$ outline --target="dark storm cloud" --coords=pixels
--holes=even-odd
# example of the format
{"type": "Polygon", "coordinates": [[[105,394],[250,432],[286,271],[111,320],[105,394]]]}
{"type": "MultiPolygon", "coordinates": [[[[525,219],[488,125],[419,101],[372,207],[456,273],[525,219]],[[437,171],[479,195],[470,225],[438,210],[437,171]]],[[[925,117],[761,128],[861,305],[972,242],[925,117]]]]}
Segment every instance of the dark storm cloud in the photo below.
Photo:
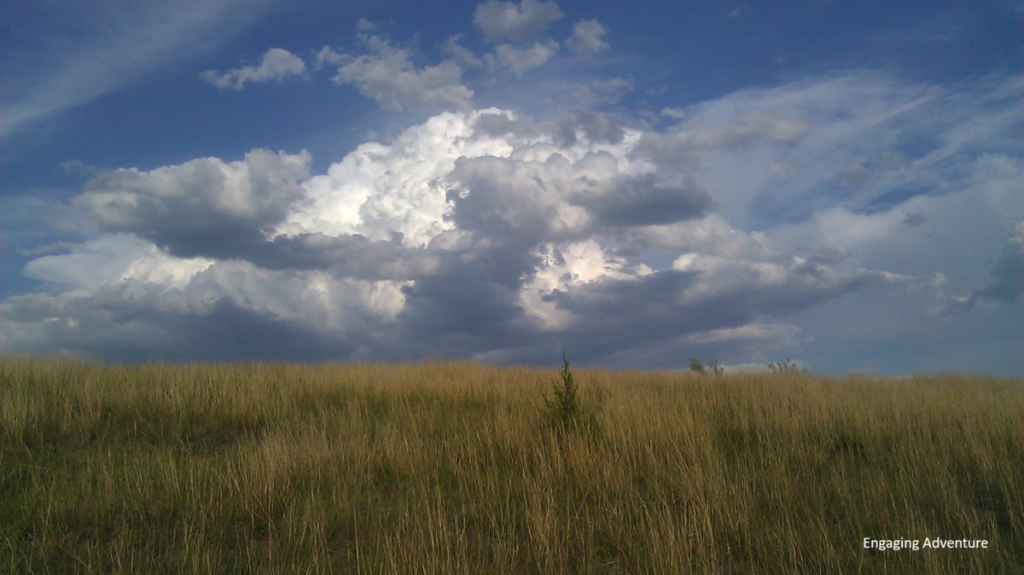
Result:
{"type": "Polygon", "coordinates": [[[574,110],[563,115],[553,123],[538,124],[528,117],[510,117],[504,113],[493,113],[481,114],[474,124],[474,137],[503,137],[511,135],[516,138],[536,138],[546,133],[550,134],[554,143],[562,147],[571,147],[579,143],[592,144],[618,144],[622,142],[626,132],[621,122],[610,115],[581,110],[574,110]]]}
{"type": "Polygon", "coordinates": [[[681,336],[715,330],[741,327],[761,318],[784,316],[840,297],[851,292],[892,281],[882,273],[866,271],[856,272],[839,277],[821,278],[806,267],[794,267],[786,282],[775,285],[761,285],[745,270],[728,271],[725,278],[706,278],[720,283],[705,295],[697,296],[694,290],[708,272],[695,271],[665,270],[629,280],[606,279],[586,284],[571,291],[555,290],[545,299],[556,303],[559,308],[573,313],[577,320],[559,334],[562,341],[572,342],[575,348],[598,356],[619,350],[645,348],[648,343],[668,341],[681,336]]]}
{"type": "Polygon", "coordinates": [[[562,146],[570,147],[576,144],[580,134],[586,142],[593,144],[601,143],[618,144],[624,139],[625,132],[618,122],[608,115],[580,110],[571,113],[563,117],[557,122],[554,132],[555,142],[562,146]]]}
{"type": "Polygon", "coordinates": [[[629,227],[667,224],[702,217],[713,202],[708,194],[693,182],[688,182],[683,186],[670,186],[659,184],[653,173],[636,178],[617,178],[615,182],[599,195],[583,194],[570,201],[585,208],[599,226],[618,226],[629,227]]]}
{"type": "Polygon", "coordinates": [[[6,320],[38,325],[38,331],[22,341],[33,353],[52,354],[71,349],[88,357],[127,361],[162,360],[211,360],[246,359],[316,361],[346,358],[357,348],[337,334],[313,330],[304,322],[283,320],[271,314],[241,307],[230,299],[217,295],[219,288],[210,286],[202,296],[212,300],[200,312],[185,303],[189,294],[167,294],[159,285],[130,282],[107,287],[86,297],[71,298],[41,294],[19,296],[6,300],[12,305],[0,313],[6,320]]]}
{"type": "Polygon", "coordinates": [[[748,310],[717,310],[702,306],[686,306],[681,301],[682,295],[694,282],[699,272],[666,270],[632,280],[603,280],[587,284],[571,291],[556,290],[544,299],[556,303],[559,308],[573,313],[578,320],[568,329],[561,333],[563,339],[574,344],[577,349],[588,349],[589,353],[600,355],[615,349],[641,346],[647,342],[677,335],[732,325],[749,318],[748,310]]]}
{"type": "Polygon", "coordinates": [[[265,150],[254,150],[246,154],[244,161],[227,163],[215,158],[196,159],[178,166],[164,167],[148,172],[131,169],[121,169],[99,175],[87,184],[86,193],[74,199],[74,205],[88,211],[103,232],[129,232],[152,241],[175,256],[190,257],[226,250],[226,246],[246,245],[260,242],[264,230],[282,221],[292,205],[305,195],[299,183],[308,177],[310,158],[306,153],[297,155],[273,154],[265,150]]]}
{"type": "Polygon", "coordinates": [[[528,345],[537,334],[535,328],[527,318],[519,301],[521,288],[536,272],[541,263],[536,253],[537,240],[529,235],[499,234],[495,236],[474,232],[469,246],[448,250],[435,274],[419,278],[412,284],[402,288],[406,303],[396,319],[401,326],[402,339],[437,350],[444,354],[462,355],[468,352],[480,352],[512,345],[528,345]]]}
{"type": "Polygon", "coordinates": [[[925,223],[926,219],[924,215],[916,213],[908,213],[901,222],[904,224],[913,227],[919,226],[925,223]]]}
{"type": "Polygon", "coordinates": [[[734,151],[764,142],[793,146],[806,136],[810,130],[808,125],[802,121],[783,118],[770,113],[760,113],[745,116],[724,126],[710,127],[687,123],[668,133],[645,132],[631,152],[632,157],[650,159],[662,165],[680,168],[691,168],[697,166],[702,153],[714,150],[734,151]]]}
{"type": "Polygon", "coordinates": [[[975,304],[980,301],[985,302],[1011,304],[1017,301],[1024,292],[1024,221],[1016,226],[1016,234],[1007,241],[1002,254],[991,271],[992,281],[988,287],[972,291],[965,301],[955,302],[946,308],[945,315],[950,315],[960,312],[967,312],[974,308],[975,304]]]}
{"type": "Polygon", "coordinates": [[[396,280],[412,279],[433,273],[438,267],[442,254],[422,248],[409,248],[402,244],[400,234],[388,241],[372,241],[358,234],[335,236],[317,233],[291,236],[278,235],[271,240],[260,238],[249,243],[210,247],[200,255],[218,258],[241,258],[265,269],[284,270],[326,270],[337,276],[371,280],[391,279],[396,280]]]}
{"type": "Polygon", "coordinates": [[[541,131],[531,119],[514,119],[505,114],[499,113],[486,113],[479,116],[473,127],[473,137],[478,138],[500,138],[510,135],[517,138],[531,138],[540,135],[541,131]]]}
{"type": "Polygon", "coordinates": [[[86,193],[74,200],[75,205],[87,209],[102,231],[129,232],[151,241],[171,255],[184,258],[201,257],[225,260],[245,260],[263,268],[277,270],[328,270],[338,276],[372,280],[385,279],[409,279],[427,274],[437,266],[438,257],[426,250],[406,247],[397,233],[388,241],[372,241],[359,234],[334,235],[307,233],[269,238],[267,233],[283,221],[289,208],[304,201],[306,192],[299,183],[308,177],[309,155],[290,156],[255,150],[247,154],[243,162],[225,163],[213,158],[194,160],[181,165],[146,172],[123,170],[101,174],[89,182],[86,193]]]}
{"type": "Polygon", "coordinates": [[[483,236],[506,239],[531,238],[536,242],[561,236],[570,237],[578,232],[557,223],[559,209],[565,188],[572,185],[569,161],[557,154],[543,162],[519,160],[489,156],[474,158],[458,158],[450,177],[460,188],[448,191],[448,200],[454,204],[451,219],[461,230],[470,231],[483,236]]]}
{"type": "Polygon", "coordinates": [[[442,275],[417,280],[414,285],[403,288],[406,299],[404,308],[397,318],[402,325],[406,339],[432,346],[446,353],[480,352],[511,345],[524,345],[530,341],[533,331],[519,303],[519,290],[526,274],[533,272],[526,250],[514,247],[480,254],[480,258],[465,264],[458,260],[442,275]]]}
{"type": "Polygon", "coordinates": [[[457,160],[451,177],[460,187],[449,192],[448,198],[454,205],[451,219],[461,230],[470,230],[490,237],[531,238],[537,243],[546,240],[561,241],[584,238],[603,228],[645,226],[672,223],[702,217],[713,202],[705,191],[688,179],[681,185],[662,184],[654,174],[631,177],[617,175],[617,162],[608,152],[596,152],[573,164],[557,153],[544,162],[489,156],[457,160]],[[570,206],[583,208],[583,213],[572,213],[570,206]]]}
{"type": "Polygon", "coordinates": [[[994,280],[990,286],[976,293],[976,298],[981,300],[994,302],[1011,303],[1015,302],[1024,291],[1024,250],[1019,249],[1014,253],[1006,253],[999,259],[991,272],[994,280]]]}

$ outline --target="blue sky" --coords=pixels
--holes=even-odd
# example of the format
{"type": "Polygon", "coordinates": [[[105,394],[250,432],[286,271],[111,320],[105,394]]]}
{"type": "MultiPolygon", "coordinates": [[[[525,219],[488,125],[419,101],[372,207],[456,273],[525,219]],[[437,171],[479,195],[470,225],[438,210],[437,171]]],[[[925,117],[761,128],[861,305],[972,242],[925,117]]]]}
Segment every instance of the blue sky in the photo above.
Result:
{"type": "Polygon", "coordinates": [[[749,370],[789,356],[814,371],[896,374],[950,370],[1024,375],[1024,5],[1019,1],[931,2],[691,2],[670,4],[556,2],[360,3],[182,0],[168,3],[0,2],[0,353],[67,354],[100,359],[369,361],[451,357],[506,363],[553,364],[564,350],[581,365],[683,369],[694,356],[749,370]]]}

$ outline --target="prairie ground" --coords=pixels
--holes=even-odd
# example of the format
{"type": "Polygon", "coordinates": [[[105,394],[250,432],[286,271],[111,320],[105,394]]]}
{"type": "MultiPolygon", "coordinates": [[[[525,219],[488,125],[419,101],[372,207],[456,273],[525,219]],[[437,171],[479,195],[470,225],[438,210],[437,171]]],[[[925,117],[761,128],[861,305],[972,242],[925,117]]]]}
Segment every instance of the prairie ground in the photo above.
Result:
{"type": "Polygon", "coordinates": [[[896,380],[858,376],[836,378],[794,373],[709,376],[681,373],[576,370],[582,402],[597,424],[574,430],[553,426],[544,412],[557,371],[443,362],[393,365],[187,364],[105,365],[64,360],[0,359],[0,573],[201,573],[475,574],[652,573],[1011,573],[1024,563],[1024,381],[977,376],[933,375],[896,380]],[[985,540],[986,549],[864,549],[864,540],[985,540]]]}

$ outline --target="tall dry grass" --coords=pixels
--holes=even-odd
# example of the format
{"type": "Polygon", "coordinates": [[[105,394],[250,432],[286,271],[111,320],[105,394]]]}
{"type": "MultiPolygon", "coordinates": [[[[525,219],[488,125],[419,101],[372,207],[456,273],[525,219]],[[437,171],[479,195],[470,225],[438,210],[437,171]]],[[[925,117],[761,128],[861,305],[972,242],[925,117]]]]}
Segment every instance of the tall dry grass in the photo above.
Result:
{"type": "Polygon", "coordinates": [[[110,366],[59,360],[5,359],[0,361],[0,572],[7,573],[932,573],[1010,573],[1023,566],[1024,381],[981,377],[923,376],[898,381],[864,377],[830,378],[800,374],[700,377],[692,374],[577,370],[581,398],[600,420],[598,433],[569,432],[550,425],[543,408],[558,372],[451,362],[398,365],[319,365],[243,364],[110,366]],[[986,539],[985,550],[863,550],[862,539],[986,539]]]}

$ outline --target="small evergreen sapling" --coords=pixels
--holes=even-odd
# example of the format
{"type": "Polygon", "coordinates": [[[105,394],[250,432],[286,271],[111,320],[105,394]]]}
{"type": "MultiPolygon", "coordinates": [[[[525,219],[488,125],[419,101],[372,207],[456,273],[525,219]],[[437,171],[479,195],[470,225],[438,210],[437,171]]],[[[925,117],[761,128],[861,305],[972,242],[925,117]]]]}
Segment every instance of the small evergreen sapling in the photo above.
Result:
{"type": "Polygon", "coordinates": [[[578,391],[578,385],[571,370],[571,364],[563,351],[563,367],[560,374],[560,381],[554,381],[554,399],[545,399],[545,404],[550,422],[560,430],[567,431],[584,428],[592,432],[599,432],[599,426],[595,414],[587,411],[581,402],[578,391]]]}

